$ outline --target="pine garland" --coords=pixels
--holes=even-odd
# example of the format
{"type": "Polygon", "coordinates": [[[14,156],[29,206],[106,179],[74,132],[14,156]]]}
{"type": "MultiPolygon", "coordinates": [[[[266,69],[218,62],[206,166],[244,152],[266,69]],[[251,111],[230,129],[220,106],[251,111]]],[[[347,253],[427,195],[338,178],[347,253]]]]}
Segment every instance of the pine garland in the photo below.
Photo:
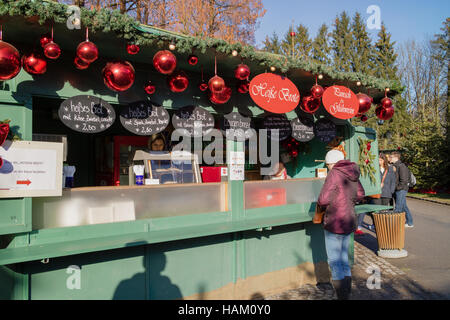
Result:
{"type": "Polygon", "coordinates": [[[359,152],[358,165],[359,165],[362,177],[367,177],[368,175],[372,184],[375,184],[376,182],[375,174],[376,172],[373,162],[375,161],[376,157],[371,151],[371,144],[375,140],[363,139],[358,136],[359,152]]]}
{"type": "MultiPolygon", "coordinates": [[[[205,53],[208,48],[213,48],[219,53],[230,55],[233,50],[237,50],[242,58],[257,62],[262,66],[267,68],[274,67],[281,73],[286,73],[295,69],[299,69],[316,74],[323,74],[333,79],[353,82],[360,81],[363,87],[377,89],[383,91],[389,86],[391,94],[403,92],[404,88],[399,81],[392,81],[378,78],[361,73],[345,72],[340,72],[329,66],[315,62],[310,59],[295,58],[259,51],[250,46],[245,46],[239,43],[229,43],[221,39],[194,37],[149,26],[142,25],[133,18],[116,10],[103,9],[97,10],[89,10],[81,7],[81,25],[90,28],[90,32],[114,32],[118,36],[142,46],[162,46],[168,42],[174,42],[179,53],[189,53],[195,50],[205,53]]],[[[47,20],[65,24],[68,18],[67,5],[47,0],[0,0],[0,16],[14,16],[37,17],[39,24],[44,24],[47,20]]]]}

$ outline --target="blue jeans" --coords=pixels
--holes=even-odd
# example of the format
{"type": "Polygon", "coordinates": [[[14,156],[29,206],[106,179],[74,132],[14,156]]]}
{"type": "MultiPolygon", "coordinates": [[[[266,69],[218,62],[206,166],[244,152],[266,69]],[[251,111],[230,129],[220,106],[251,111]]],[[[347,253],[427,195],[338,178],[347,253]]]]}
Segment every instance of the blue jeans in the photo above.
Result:
{"type": "Polygon", "coordinates": [[[407,205],[406,201],[406,197],[407,191],[405,190],[400,190],[395,192],[395,212],[405,212],[406,216],[406,223],[409,225],[413,225],[413,219],[410,211],[407,205]]]}
{"type": "Polygon", "coordinates": [[[325,243],[328,260],[328,263],[330,267],[332,276],[332,280],[341,280],[347,276],[351,276],[351,271],[349,263],[348,251],[350,236],[351,234],[346,235],[342,234],[335,234],[328,231],[324,229],[325,239],[325,243]]]}

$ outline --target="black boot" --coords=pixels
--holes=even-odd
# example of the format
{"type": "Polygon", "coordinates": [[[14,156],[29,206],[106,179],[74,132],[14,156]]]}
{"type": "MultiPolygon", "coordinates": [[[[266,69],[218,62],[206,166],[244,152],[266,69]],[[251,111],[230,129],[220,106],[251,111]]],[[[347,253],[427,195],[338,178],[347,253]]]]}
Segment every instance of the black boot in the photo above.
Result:
{"type": "Polygon", "coordinates": [[[343,280],[343,300],[348,300],[350,299],[351,291],[352,277],[350,276],[345,276],[343,280]]]}
{"type": "Polygon", "coordinates": [[[342,280],[332,280],[332,283],[336,293],[338,301],[339,300],[344,300],[344,291],[343,293],[344,285],[344,279],[342,280]]]}

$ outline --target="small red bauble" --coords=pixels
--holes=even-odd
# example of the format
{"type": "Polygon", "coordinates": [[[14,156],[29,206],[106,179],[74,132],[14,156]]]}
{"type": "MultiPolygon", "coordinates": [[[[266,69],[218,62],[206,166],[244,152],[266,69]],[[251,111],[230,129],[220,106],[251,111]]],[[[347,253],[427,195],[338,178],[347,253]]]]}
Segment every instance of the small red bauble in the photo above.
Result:
{"type": "Polygon", "coordinates": [[[387,97],[386,97],[381,100],[381,105],[383,108],[387,108],[392,107],[393,104],[391,99],[387,97]]]}
{"type": "Polygon", "coordinates": [[[175,55],[171,52],[167,50],[161,50],[163,51],[159,51],[154,55],[153,60],[153,64],[156,70],[161,73],[164,74],[170,74],[175,70],[177,62],[175,55]]]}
{"type": "Polygon", "coordinates": [[[135,71],[133,67],[129,62],[125,61],[108,62],[103,70],[103,77],[105,85],[112,90],[119,92],[124,91],[128,89],[133,85],[135,77],[135,71]]]}
{"type": "Polygon", "coordinates": [[[80,70],[83,70],[88,68],[89,67],[89,63],[87,63],[82,60],[78,57],[75,57],[74,62],[76,68],[80,70]]]}
{"type": "Polygon", "coordinates": [[[55,59],[59,58],[60,54],[61,54],[61,50],[59,46],[60,45],[58,45],[52,41],[50,42],[44,46],[44,54],[47,58],[51,59],[55,59]]]}
{"type": "Polygon", "coordinates": [[[378,106],[375,111],[377,117],[381,120],[387,120],[391,119],[394,114],[394,109],[392,106],[388,108],[384,108],[383,106],[378,106]]]}
{"type": "Polygon", "coordinates": [[[49,33],[42,35],[40,38],[40,44],[42,48],[44,48],[46,44],[50,43],[52,41],[52,37],[50,33],[49,33]]]}
{"type": "Polygon", "coordinates": [[[237,89],[239,93],[243,93],[243,94],[248,92],[249,90],[249,84],[250,84],[248,80],[246,81],[242,81],[238,83],[238,85],[237,89]]]}
{"type": "Polygon", "coordinates": [[[167,78],[167,83],[169,87],[169,89],[173,92],[183,92],[188,87],[189,81],[186,74],[182,71],[179,71],[175,72],[167,78]]]}
{"type": "Polygon", "coordinates": [[[211,92],[215,94],[222,92],[225,88],[225,81],[220,77],[216,75],[210,79],[208,83],[208,86],[211,92]]]}
{"type": "Polygon", "coordinates": [[[367,158],[365,161],[366,166],[369,162],[369,160],[367,158]]]}
{"type": "Polygon", "coordinates": [[[0,40],[0,81],[7,80],[14,78],[20,71],[21,67],[21,61],[19,51],[13,46],[6,42],[0,40]]]}
{"type": "Polygon", "coordinates": [[[23,55],[22,60],[22,64],[25,71],[31,74],[43,74],[46,72],[47,62],[43,56],[41,54],[37,53],[33,53],[29,54],[23,55]]]}
{"type": "Polygon", "coordinates": [[[188,58],[188,62],[189,64],[194,66],[195,65],[198,63],[198,57],[195,55],[190,55],[188,58]]]}
{"type": "Polygon", "coordinates": [[[358,113],[361,114],[365,113],[370,109],[372,101],[370,97],[365,94],[361,93],[358,93],[357,95],[359,106],[359,108],[358,113]]]}
{"type": "Polygon", "coordinates": [[[156,89],[155,85],[150,81],[149,80],[145,86],[144,85],[144,90],[145,90],[147,94],[152,95],[154,92],[155,94],[156,89]]]}
{"type": "Polygon", "coordinates": [[[203,81],[203,83],[202,81],[199,85],[199,89],[202,91],[206,91],[208,89],[208,85],[207,83],[203,81]]]}
{"type": "Polygon", "coordinates": [[[366,122],[368,119],[369,118],[365,115],[361,115],[360,121],[361,119],[362,122],[366,122]]]}
{"type": "Polygon", "coordinates": [[[240,80],[244,80],[248,78],[250,74],[250,69],[247,65],[243,64],[239,64],[235,70],[235,77],[240,80]]]}
{"type": "Polygon", "coordinates": [[[77,55],[80,59],[89,64],[95,61],[98,57],[98,50],[96,46],[93,42],[87,41],[80,43],[77,48],[77,55]]]}
{"type": "Polygon", "coordinates": [[[298,151],[296,150],[291,150],[290,153],[291,156],[295,158],[298,156],[298,151]]]}
{"type": "Polygon", "coordinates": [[[231,88],[227,87],[225,87],[223,91],[219,93],[215,93],[211,92],[209,93],[210,101],[215,104],[222,104],[226,103],[230,99],[232,92],[231,88]]]}
{"type": "Polygon", "coordinates": [[[290,36],[293,37],[296,35],[295,32],[290,32],[290,36]]]}
{"type": "Polygon", "coordinates": [[[302,100],[302,102],[300,106],[301,110],[302,110],[307,113],[311,113],[311,114],[317,111],[320,105],[320,101],[319,99],[315,99],[311,96],[304,96],[302,100]]]}
{"type": "Polygon", "coordinates": [[[135,55],[136,54],[140,51],[140,47],[138,45],[134,44],[127,44],[127,53],[131,55],[135,55]]]}
{"type": "Polygon", "coordinates": [[[324,90],[322,86],[315,84],[311,89],[311,93],[312,97],[316,99],[320,99],[322,96],[324,92],[324,90]]]}

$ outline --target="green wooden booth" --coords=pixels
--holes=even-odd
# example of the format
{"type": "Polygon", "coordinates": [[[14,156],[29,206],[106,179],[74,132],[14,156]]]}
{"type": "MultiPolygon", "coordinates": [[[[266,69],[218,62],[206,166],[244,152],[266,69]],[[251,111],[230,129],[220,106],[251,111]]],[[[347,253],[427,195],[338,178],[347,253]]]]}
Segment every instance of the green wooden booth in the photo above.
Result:
{"type": "MultiPolygon", "coordinates": [[[[99,59],[86,70],[77,70],[73,64],[76,47],[85,37],[84,28],[71,30],[61,20],[40,22],[35,12],[2,16],[3,40],[16,46],[21,53],[37,46],[40,37],[54,24],[55,41],[62,49],[61,58],[48,62],[47,73],[35,77],[22,70],[15,78],[0,83],[0,120],[11,119],[11,125],[23,140],[32,140],[35,134],[67,135],[68,144],[67,163],[77,165],[75,188],[64,190],[61,197],[12,198],[0,199],[0,299],[247,299],[260,297],[304,284],[330,281],[322,227],[311,223],[317,198],[324,180],[316,178],[316,169],[325,167],[322,161],[327,151],[326,145],[315,138],[308,143],[309,151],[301,154],[286,166],[293,179],[282,181],[225,181],[213,183],[143,186],[96,186],[96,154],[103,143],[117,136],[130,136],[117,119],[112,128],[97,134],[84,134],[73,131],[62,124],[56,112],[63,100],[79,95],[92,95],[109,102],[119,114],[120,107],[136,101],[149,99],[142,87],[149,78],[156,84],[157,91],[150,99],[171,112],[187,105],[198,105],[208,110],[219,121],[222,116],[235,110],[249,115],[256,120],[267,114],[253,103],[248,94],[239,94],[234,89],[230,101],[223,105],[213,105],[197,85],[201,78],[200,65],[204,65],[204,76],[207,80],[213,75],[215,54],[218,62],[218,73],[229,83],[234,83],[233,70],[241,61],[241,57],[235,57],[216,46],[197,51],[200,62],[196,67],[187,63],[188,52],[176,52],[178,68],[186,72],[191,80],[188,89],[181,93],[172,93],[167,88],[164,76],[156,72],[152,65],[152,57],[157,51],[168,48],[168,39],[183,39],[188,37],[147,26],[139,26],[138,33],[161,37],[161,42],[142,46],[139,54],[132,56],[125,51],[126,42],[117,30],[91,32],[89,37],[99,48],[99,59]],[[101,71],[106,62],[114,59],[130,60],[136,71],[136,81],[130,89],[122,93],[115,93],[104,85],[101,71]],[[134,210],[134,219],[114,219],[110,221],[79,219],[80,213],[95,210],[96,206],[120,206],[134,210]],[[284,205],[257,207],[251,201],[254,194],[272,188],[285,189],[287,201],[284,205]]],[[[358,137],[374,140],[371,151],[378,157],[378,149],[375,131],[361,127],[353,127],[350,122],[332,118],[321,106],[314,119],[326,117],[335,122],[339,135],[343,137],[349,160],[358,161],[358,137]]],[[[290,68],[284,74],[297,85],[302,95],[312,86],[319,71],[290,68]]],[[[363,90],[356,85],[357,74],[341,74],[341,78],[333,78],[324,72],[323,85],[341,84],[357,92],[363,90]]],[[[261,54],[264,59],[245,59],[254,75],[268,71],[271,60],[285,57],[261,54]]],[[[373,184],[367,177],[360,178],[367,195],[380,194],[379,175],[373,184]]],[[[373,85],[370,92],[376,103],[384,96],[383,87],[373,85]]],[[[243,151],[245,143],[226,141],[226,151],[243,151]]],[[[357,213],[375,211],[385,207],[358,205],[357,213]]],[[[50,11],[63,5],[42,2],[50,11]]],[[[298,116],[298,108],[286,115],[290,119],[298,116]]],[[[353,243],[349,254],[353,259],[353,243]]],[[[379,171],[377,157],[374,164],[379,171]]]]}

